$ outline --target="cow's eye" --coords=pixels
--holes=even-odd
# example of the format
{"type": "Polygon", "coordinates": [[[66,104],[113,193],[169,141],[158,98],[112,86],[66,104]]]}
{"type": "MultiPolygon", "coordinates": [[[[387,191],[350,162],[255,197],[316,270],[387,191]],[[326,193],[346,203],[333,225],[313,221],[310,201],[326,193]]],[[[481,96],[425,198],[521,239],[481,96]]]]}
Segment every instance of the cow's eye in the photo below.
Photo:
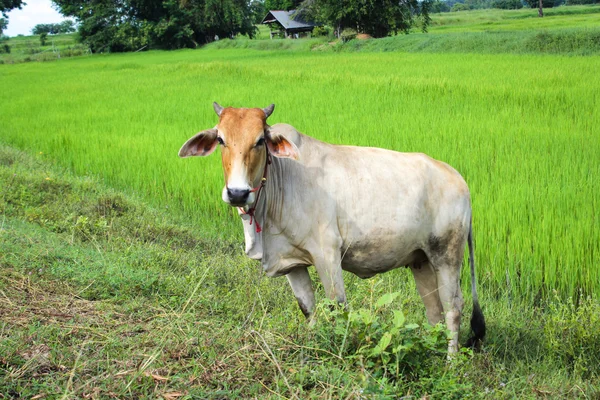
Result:
{"type": "Polygon", "coordinates": [[[256,142],[255,147],[259,147],[263,145],[264,145],[265,141],[265,139],[263,138],[261,138],[256,142]]]}
{"type": "Polygon", "coordinates": [[[219,136],[218,135],[217,140],[220,145],[224,145],[224,143],[223,139],[219,136]]]}

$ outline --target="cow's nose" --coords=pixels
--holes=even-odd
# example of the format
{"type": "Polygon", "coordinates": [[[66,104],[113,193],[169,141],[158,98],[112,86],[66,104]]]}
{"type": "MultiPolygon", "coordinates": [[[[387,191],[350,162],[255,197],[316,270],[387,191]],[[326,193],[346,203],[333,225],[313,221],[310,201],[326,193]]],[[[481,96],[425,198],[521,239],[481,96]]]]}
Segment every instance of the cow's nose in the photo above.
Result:
{"type": "Polygon", "coordinates": [[[250,189],[235,189],[227,188],[227,194],[231,203],[237,205],[245,204],[247,200],[250,193],[250,189]]]}

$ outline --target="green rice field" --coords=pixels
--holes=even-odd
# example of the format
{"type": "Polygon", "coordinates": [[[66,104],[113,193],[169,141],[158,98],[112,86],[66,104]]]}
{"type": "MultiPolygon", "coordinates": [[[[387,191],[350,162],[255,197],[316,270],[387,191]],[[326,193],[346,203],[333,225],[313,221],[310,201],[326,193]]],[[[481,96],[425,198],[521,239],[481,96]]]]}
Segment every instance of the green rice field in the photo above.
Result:
{"type": "Polygon", "coordinates": [[[238,241],[242,234],[234,212],[219,199],[223,181],[218,154],[205,159],[178,160],[177,149],[191,135],[216,123],[211,101],[233,106],[277,106],[270,122],[287,122],[309,135],[328,142],[380,147],[409,152],[423,152],[457,167],[471,187],[474,212],[474,226],[481,285],[508,289],[533,298],[552,288],[564,295],[597,294],[600,275],[595,265],[600,255],[599,213],[600,201],[600,142],[599,127],[600,59],[596,57],[424,54],[334,54],[266,52],[247,50],[205,50],[102,56],[51,63],[0,67],[2,113],[1,142],[43,155],[81,174],[92,174],[121,189],[143,196],[150,202],[194,223],[206,236],[238,241]]]}

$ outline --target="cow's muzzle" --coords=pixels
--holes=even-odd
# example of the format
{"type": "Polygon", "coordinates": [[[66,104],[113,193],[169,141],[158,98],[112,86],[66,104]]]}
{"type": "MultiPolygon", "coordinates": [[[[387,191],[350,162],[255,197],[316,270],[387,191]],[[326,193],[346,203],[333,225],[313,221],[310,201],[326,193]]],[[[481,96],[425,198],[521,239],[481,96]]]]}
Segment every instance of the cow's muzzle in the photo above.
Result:
{"type": "Polygon", "coordinates": [[[243,189],[227,188],[226,191],[227,197],[229,201],[227,202],[232,206],[238,206],[236,207],[244,206],[248,204],[249,196],[251,192],[249,189],[243,189]]]}

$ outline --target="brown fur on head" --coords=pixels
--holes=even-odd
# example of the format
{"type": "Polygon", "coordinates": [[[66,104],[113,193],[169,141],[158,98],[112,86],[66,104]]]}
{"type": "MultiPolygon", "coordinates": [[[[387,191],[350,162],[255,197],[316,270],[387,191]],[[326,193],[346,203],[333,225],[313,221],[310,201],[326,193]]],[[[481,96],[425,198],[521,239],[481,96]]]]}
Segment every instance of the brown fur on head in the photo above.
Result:
{"type": "Polygon", "coordinates": [[[237,182],[245,179],[251,188],[258,186],[261,178],[266,160],[265,140],[266,116],[262,109],[256,108],[226,108],[222,111],[217,128],[218,133],[217,139],[221,144],[221,153],[224,176],[227,186],[238,185],[243,182],[237,182]],[[232,176],[232,174],[239,174],[241,176],[232,176]]]}
{"type": "Polygon", "coordinates": [[[248,206],[254,203],[255,193],[251,191],[259,185],[266,163],[267,149],[276,157],[296,158],[297,154],[294,150],[294,146],[281,135],[271,135],[266,120],[274,110],[274,105],[264,108],[224,108],[214,102],[214,108],[219,118],[219,122],[216,127],[201,132],[195,135],[184,144],[179,153],[179,157],[204,156],[211,154],[219,144],[222,148],[221,155],[225,182],[222,197],[225,202],[234,206],[248,206]]]}

